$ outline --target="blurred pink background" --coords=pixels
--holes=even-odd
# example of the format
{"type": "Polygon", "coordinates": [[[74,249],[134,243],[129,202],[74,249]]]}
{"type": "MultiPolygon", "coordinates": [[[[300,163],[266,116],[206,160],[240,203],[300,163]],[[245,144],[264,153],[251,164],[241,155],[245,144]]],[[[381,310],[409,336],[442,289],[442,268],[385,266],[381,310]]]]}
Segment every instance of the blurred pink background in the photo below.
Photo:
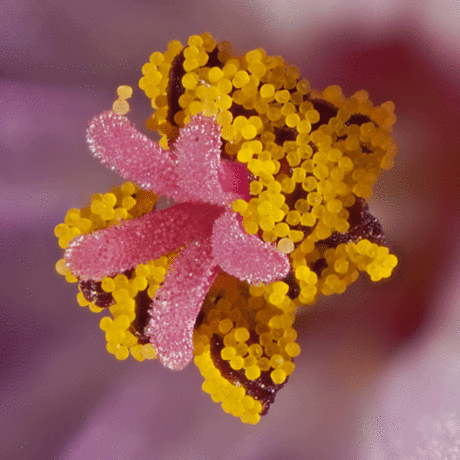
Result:
{"type": "MultiPolygon", "coordinates": [[[[0,355],[0,457],[7,459],[233,459],[248,460],[305,459],[364,460],[460,458],[460,342],[459,338],[460,244],[457,236],[460,223],[460,65],[460,7],[457,1],[266,1],[98,1],[6,1],[0,11],[0,240],[1,264],[0,355]],[[371,201],[371,210],[380,219],[399,264],[391,280],[374,285],[364,276],[342,296],[324,298],[298,318],[299,341],[302,349],[295,372],[260,425],[247,426],[224,412],[200,389],[202,380],[193,364],[180,374],[161,367],[158,362],[119,362],[105,351],[105,340],[96,316],[76,304],[76,289],[54,272],[55,261],[62,255],[52,231],[71,207],[83,207],[93,192],[103,192],[121,180],[92,158],[85,143],[85,124],[95,115],[111,107],[118,84],[137,86],[142,66],[154,50],[164,51],[168,41],[207,31],[218,40],[228,39],[241,54],[258,46],[297,65],[316,90],[338,83],[348,95],[365,88],[376,105],[393,99],[398,117],[395,133],[400,149],[394,169],[383,175],[371,201]]],[[[149,102],[137,89],[131,116],[140,128],[150,112],[149,102]]]]}

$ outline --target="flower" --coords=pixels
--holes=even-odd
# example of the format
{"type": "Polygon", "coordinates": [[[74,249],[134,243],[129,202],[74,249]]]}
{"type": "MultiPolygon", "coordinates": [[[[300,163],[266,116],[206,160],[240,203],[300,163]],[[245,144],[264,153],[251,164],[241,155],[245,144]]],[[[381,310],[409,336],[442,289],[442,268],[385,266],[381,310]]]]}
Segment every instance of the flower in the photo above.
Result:
{"type": "Polygon", "coordinates": [[[287,275],[290,267],[287,255],[281,253],[268,242],[262,242],[256,235],[246,235],[230,203],[241,196],[231,190],[241,168],[223,167],[224,160],[220,160],[220,128],[214,119],[196,115],[186,127],[182,128],[171,152],[162,148],[134,129],[126,118],[113,112],[105,112],[91,122],[87,137],[91,150],[102,162],[114,167],[126,178],[135,181],[143,188],[174,199],[180,203],[163,210],[153,210],[139,218],[89,234],[75,237],[65,252],[66,266],[82,280],[99,279],[117,274],[181,248],[156,295],[150,321],[146,331],[162,363],[175,370],[183,369],[192,359],[194,326],[205,297],[220,268],[243,281],[254,283],[269,283],[287,275]],[[230,190],[225,190],[226,183],[230,190]]]}
{"type": "Polygon", "coordinates": [[[216,44],[208,34],[190,37],[186,48],[174,40],[165,53],[152,53],[138,85],[152,101],[155,112],[146,124],[163,135],[158,145],[132,127],[124,115],[129,109],[130,88],[120,87],[112,112],[105,112],[90,122],[87,137],[92,152],[130,181],[104,195],[94,194],[90,208],[70,211],[55,232],[66,254],[56,267],[70,282],[80,282],[79,302],[96,312],[108,307],[114,318],[104,317],[99,325],[106,333],[108,351],[123,360],[131,353],[139,361],[157,357],[168,367],[181,370],[195,354],[195,363],[205,379],[203,389],[228,412],[248,423],[257,423],[295,368],[293,360],[300,352],[293,324],[296,310],[315,301],[319,294],[341,293],[365,270],[374,281],[389,277],[398,260],[387,250],[381,225],[370,213],[366,201],[382,168],[390,168],[396,148],[390,132],[395,120],[391,101],[374,108],[364,90],[346,99],[337,85],[326,88],[322,93],[311,90],[308,81],[299,79],[299,70],[257,48],[240,57],[234,56],[227,41],[216,44]],[[176,204],[161,211],[154,206],[159,195],[173,198],[176,204]]]}

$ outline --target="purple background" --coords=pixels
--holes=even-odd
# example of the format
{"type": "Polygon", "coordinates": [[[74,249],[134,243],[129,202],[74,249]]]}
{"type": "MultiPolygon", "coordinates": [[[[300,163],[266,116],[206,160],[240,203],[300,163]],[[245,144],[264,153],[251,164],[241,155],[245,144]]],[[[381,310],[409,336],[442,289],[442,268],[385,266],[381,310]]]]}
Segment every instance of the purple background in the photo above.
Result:
{"type": "MultiPolygon", "coordinates": [[[[460,410],[459,259],[460,90],[458,40],[460,21],[459,2],[417,1],[400,2],[284,1],[130,1],[8,1],[0,8],[0,251],[1,255],[0,364],[0,457],[11,459],[289,459],[365,459],[434,458],[435,450],[456,454],[457,414],[460,410]],[[258,426],[247,426],[226,414],[200,389],[202,380],[194,364],[177,374],[153,362],[117,361],[105,351],[105,340],[96,315],[76,305],[76,289],[55,273],[54,264],[61,254],[52,230],[70,207],[83,207],[93,192],[103,192],[121,180],[92,158],[85,143],[85,125],[93,116],[111,107],[118,84],[137,86],[141,67],[153,50],[164,51],[169,40],[178,38],[184,43],[189,35],[209,31],[218,40],[228,39],[241,53],[260,46],[298,66],[316,89],[339,83],[347,95],[364,88],[376,104],[393,99],[398,117],[395,132],[400,148],[395,167],[380,179],[370,206],[382,223],[392,250],[401,260],[391,280],[374,285],[364,276],[342,296],[323,298],[297,319],[301,349],[296,371],[270,411],[258,426]],[[438,447],[426,447],[435,439],[438,447]]],[[[137,90],[130,116],[140,126],[150,112],[148,100],[137,90]]]]}

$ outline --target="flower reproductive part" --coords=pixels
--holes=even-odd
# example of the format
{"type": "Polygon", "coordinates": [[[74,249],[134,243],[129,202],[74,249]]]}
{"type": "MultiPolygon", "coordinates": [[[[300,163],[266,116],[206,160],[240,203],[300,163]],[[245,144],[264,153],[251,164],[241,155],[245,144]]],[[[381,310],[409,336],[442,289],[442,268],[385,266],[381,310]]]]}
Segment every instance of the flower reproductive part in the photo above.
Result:
{"type": "Polygon", "coordinates": [[[370,212],[367,202],[380,172],[391,167],[397,150],[391,132],[396,119],[391,101],[375,107],[364,90],[346,98],[338,86],[330,86],[321,92],[312,90],[297,68],[259,48],[242,55],[235,54],[228,42],[216,43],[209,34],[191,36],[185,46],[173,40],[164,53],[154,52],[143,68],[139,85],[155,109],[146,126],[162,135],[158,144],[136,129],[127,117],[132,89],[122,85],[112,109],[97,116],[88,124],[87,139],[91,151],[103,164],[116,170],[127,182],[104,194],[94,194],[88,207],[70,210],[54,231],[65,253],[55,269],[79,287],[78,302],[94,312],[108,312],[99,323],[107,338],[107,350],[121,360],[130,355],[139,361],[158,358],[167,368],[181,370],[193,359],[204,378],[203,390],[227,412],[247,423],[257,424],[295,369],[294,358],[300,354],[294,323],[296,311],[314,303],[319,295],[341,294],[357,279],[359,272],[366,272],[374,282],[390,276],[398,261],[389,251],[379,222],[370,212]],[[160,209],[155,205],[161,195],[175,200],[170,208],[160,209]]]}

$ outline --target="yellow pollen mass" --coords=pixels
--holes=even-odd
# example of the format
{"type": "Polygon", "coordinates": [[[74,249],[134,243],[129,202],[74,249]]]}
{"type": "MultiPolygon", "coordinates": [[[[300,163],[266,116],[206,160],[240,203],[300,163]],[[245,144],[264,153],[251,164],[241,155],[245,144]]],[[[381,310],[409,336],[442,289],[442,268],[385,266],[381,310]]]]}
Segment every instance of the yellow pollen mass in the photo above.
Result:
{"type": "MultiPolygon", "coordinates": [[[[343,293],[364,271],[373,282],[390,277],[397,263],[378,236],[355,230],[360,225],[351,218],[359,214],[382,170],[391,167],[397,150],[391,131],[395,121],[394,104],[389,102],[374,106],[364,89],[347,98],[339,86],[330,86],[321,91],[312,89],[307,79],[300,79],[299,69],[259,48],[238,56],[228,42],[217,42],[207,33],[191,36],[184,45],[176,40],[171,41],[164,52],[153,52],[141,70],[139,86],[150,101],[153,112],[146,125],[161,135],[161,147],[170,149],[182,128],[197,114],[214,117],[221,129],[222,158],[247,169],[248,190],[228,206],[238,214],[244,231],[286,256],[291,268],[288,277],[254,287],[221,271],[205,298],[194,334],[194,360],[204,379],[202,389],[227,412],[249,424],[259,423],[263,402],[247,393],[244,386],[220,372],[218,360],[224,360],[234,373],[256,384],[262,373],[276,385],[283,384],[295,368],[293,360],[300,352],[293,324],[295,311],[315,302],[318,296],[343,293]]],[[[106,338],[108,351],[118,360],[133,358],[139,361],[157,358],[155,347],[141,339],[142,331],[137,329],[140,297],[156,298],[177,251],[136,266],[130,271],[102,278],[96,299],[91,299],[61,258],[56,265],[56,271],[68,281],[81,286],[77,298],[79,305],[101,316],[100,327],[106,338]],[[102,293],[111,304],[102,306],[102,293]]],[[[153,210],[157,197],[129,182],[107,193],[95,194],[86,208],[71,209],[55,230],[59,246],[65,250],[73,238],[140,217],[153,210]]],[[[121,115],[128,114],[133,89],[124,84],[118,88],[112,110],[121,115]]]]}

